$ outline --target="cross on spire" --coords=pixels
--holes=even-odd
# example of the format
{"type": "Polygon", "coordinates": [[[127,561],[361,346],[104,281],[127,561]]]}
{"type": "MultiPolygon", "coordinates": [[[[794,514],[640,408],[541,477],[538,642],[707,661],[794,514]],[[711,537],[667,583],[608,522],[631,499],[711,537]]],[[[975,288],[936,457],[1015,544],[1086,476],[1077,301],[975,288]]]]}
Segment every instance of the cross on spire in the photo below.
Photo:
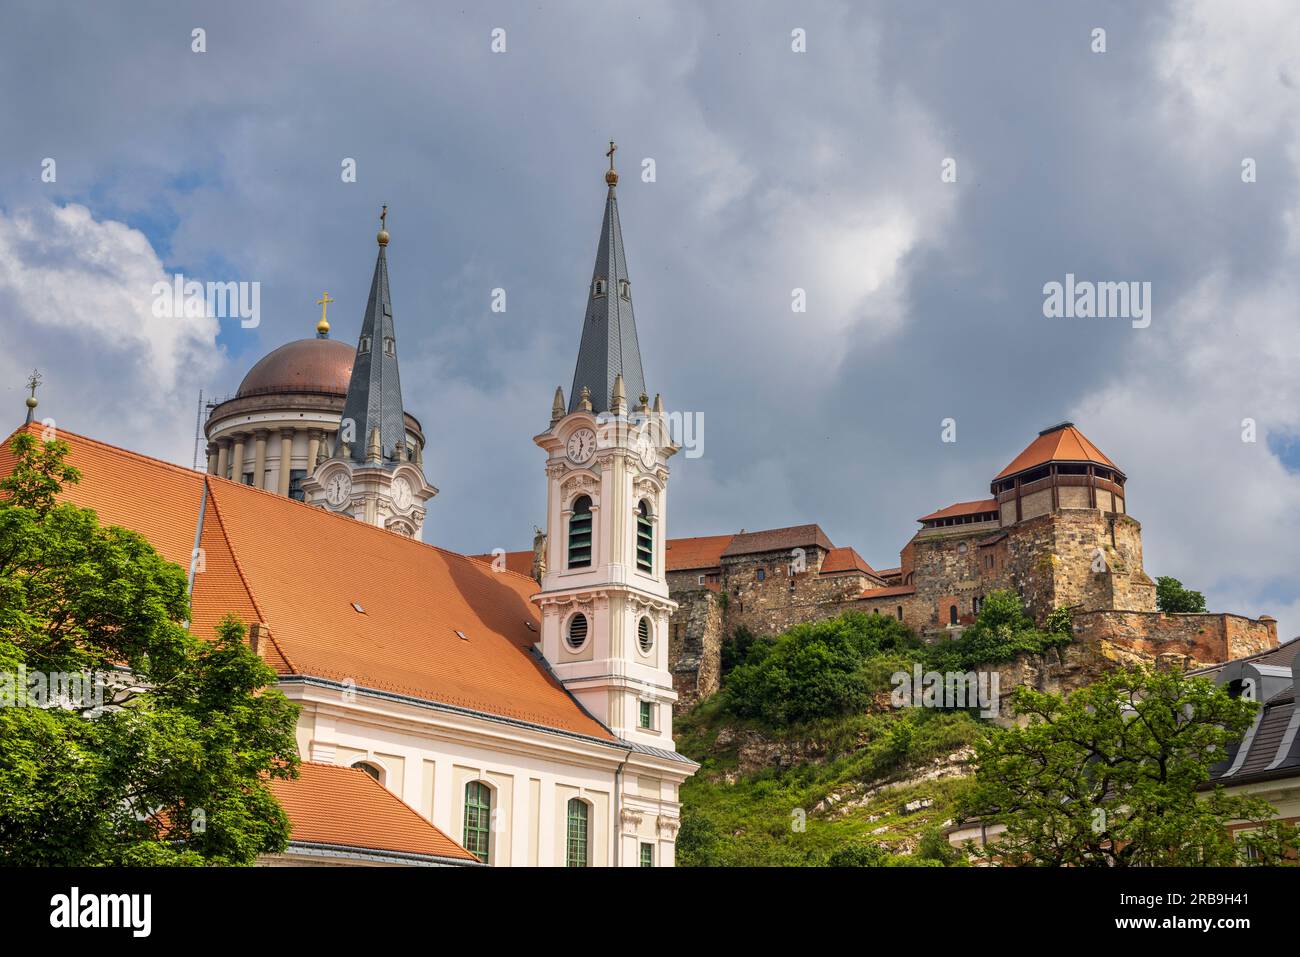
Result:
{"type": "Polygon", "coordinates": [[[38,404],[36,397],[36,391],[42,380],[41,375],[38,370],[34,369],[28,379],[27,384],[30,391],[29,397],[25,401],[27,410],[25,423],[29,424],[33,421],[34,415],[34,411],[38,404]]]}
{"type": "Polygon", "coordinates": [[[617,149],[616,143],[611,138],[609,149],[605,155],[609,158],[609,168],[605,175],[606,182],[611,187],[615,186],[618,181],[618,175],[614,166],[614,155],[617,149]]]}
{"type": "Polygon", "coordinates": [[[335,301],[327,292],[323,292],[321,298],[316,300],[316,304],[320,305],[322,310],[320,320],[316,327],[318,338],[328,338],[330,327],[327,318],[327,305],[335,301]]]}

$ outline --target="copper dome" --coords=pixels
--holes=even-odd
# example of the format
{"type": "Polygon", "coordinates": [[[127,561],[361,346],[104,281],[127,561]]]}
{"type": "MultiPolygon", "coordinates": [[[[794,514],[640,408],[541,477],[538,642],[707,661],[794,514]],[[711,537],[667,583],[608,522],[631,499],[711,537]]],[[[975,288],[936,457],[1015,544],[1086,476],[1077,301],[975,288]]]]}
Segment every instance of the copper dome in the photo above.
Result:
{"type": "Polygon", "coordinates": [[[296,340],[277,348],[257,362],[244,378],[237,392],[237,397],[282,393],[312,393],[346,396],[355,356],[355,349],[342,341],[322,338],[296,340]]]}

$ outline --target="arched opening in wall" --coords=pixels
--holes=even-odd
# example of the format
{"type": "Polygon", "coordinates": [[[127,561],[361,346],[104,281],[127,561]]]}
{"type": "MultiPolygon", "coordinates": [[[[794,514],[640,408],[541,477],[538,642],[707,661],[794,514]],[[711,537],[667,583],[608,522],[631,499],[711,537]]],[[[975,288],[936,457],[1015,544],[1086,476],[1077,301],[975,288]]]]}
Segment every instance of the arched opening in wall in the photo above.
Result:
{"type": "Polygon", "coordinates": [[[566,867],[589,867],[590,805],[580,798],[572,798],[567,805],[566,858],[566,867]]]}
{"type": "Polygon", "coordinates": [[[586,643],[589,629],[589,624],[585,613],[578,612],[571,617],[565,632],[565,641],[570,651],[576,652],[581,650],[586,643]]]}
{"type": "Polygon", "coordinates": [[[951,605],[949,609],[949,624],[954,626],[958,624],[958,610],[956,605],[951,605]]]}
{"type": "Polygon", "coordinates": [[[653,527],[648,506],[643,499],[639,504],[637,512],[636,535],[636,565],[639,570],[646,573],[653,573],[653,560],[654,544],[653,527]]]}
{"type": "Polygon", "coordinates": [[[592,501],[587,495],[581,495],[574,501],[568,529],[568,568],[590,567],[592,560],[593,522],[592,501]]]}
{"type": "Polygon", "coordinates": [[[383,784],[383,772],[381,768],[371,762],[365,761],[359,761],[350,766],[353,768],[361,770],[379,783],[383,784]]]}
{"type": "Polygon", "coordinates": [[[482,781],[471,781],[466,785],[462,845],[486,864],[490,864],[490,849],[492,802],[493,795],[491,787],[482,781]]]}

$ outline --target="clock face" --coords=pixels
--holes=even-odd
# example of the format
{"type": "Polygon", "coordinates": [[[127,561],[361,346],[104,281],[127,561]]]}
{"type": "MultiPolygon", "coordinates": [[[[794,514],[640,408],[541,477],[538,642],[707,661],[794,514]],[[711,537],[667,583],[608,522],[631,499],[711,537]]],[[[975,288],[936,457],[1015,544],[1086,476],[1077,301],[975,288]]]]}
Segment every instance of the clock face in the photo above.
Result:
{"type": "Polygon", "coordinates": [[[582,428],[573,433],[567,444],[566,451],[569,459],[576,464],[581,464],[590,460],[594,454],[596,446],[596,434],[591,428],[582,428]]]}
{"type": "Polygon", "coordinates": [[[649,429],[640,432],[637,441],[637,449],[643,466],[647,469],[652,469],[657,460],[657,448],[649,429]]]}
{"type": "Polygon", "coordinates": [[[398,476],[393,482],[391,487],[391,491],[394,504],[400,509],[407,509],[411,503],[412,497],[412,490],[407,480],[403,477],[398,476]]]}
{"type": "Polygon", "coordinates": [[[350,493],[352,485],[350,477],[346,472],[339,472],[328,479],[326,485],[326,499],[329,504],[335,506],[343,505],[350,493]]]}

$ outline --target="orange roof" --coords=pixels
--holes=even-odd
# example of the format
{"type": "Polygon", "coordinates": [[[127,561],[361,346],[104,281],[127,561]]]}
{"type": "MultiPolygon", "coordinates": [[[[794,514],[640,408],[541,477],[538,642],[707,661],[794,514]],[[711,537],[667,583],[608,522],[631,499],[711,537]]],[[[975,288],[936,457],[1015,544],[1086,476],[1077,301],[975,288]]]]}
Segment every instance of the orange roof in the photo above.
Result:
{"type": "MultiPolygon", "coordinates": [[[[506,570],[531,578],[532,574],[532,565],[534,553],[530,550],[503,552],[506,570]]],[[[492,564],[497,560],[498,556],[491,553],[468,556],[476,560],[492,564]]]]}
{"type": "MultiPolygon", "coordinates": [[[[608,741],[616,739],[560,686],[531,650],[541,624],[530,596],[538,590],[533,579],[507,571],[497,573],[482,562],[229,480],[208,476],[63,431],[59,434],[72,447],[68,462],[82,470],[82,482],[66,487],[64,498],[98,511],[101,521],[136,530],[169,559],[188,568],[205,482],[208,492],[203,509],[203,570],[195,575],[191,627],[206,638],[224,614],[232,611],[246,623],[264,622],[271,631],[267,661],[281,673],[355,682],[357,687],[386,691],[608,741]]],[[[0,475],[13,466],[7,440],[0,456],[0,475]]]]}
{"type": "Polygon", "coordinates": [[[291,842],[420,855],[473,863],[479,861],[476,857],[360,769],[303,762],[296,780],[271,779],[268,785],[285,810],[291,822],[291,842]]]}
{"type": "Polygon", "coordinates": [[[666,542],[666,569],[672,571],[720,567],[722,553],[736,536],[730,534],[671,539],[666,542]]]}
{"type": "Polygon", "coordinates": [[[999,508],[997,500],[992,498],[982,500],[958,503],[921,517],[916,520],[922,522],[981,513],[986,512],[997,512],[999,508]]]}
{"type": "Polygon", "coordinates": [[[1099,450],[1071,423],[1063,423],[1042,432],[1029,446],[995,477],[993,481],[1051,462],[1086,462],[1103,465],[1118,471],[1118,467],[1099,450]]]}
{"type": "Polygon", "coordinates": [[[915,586],[894,586],[879,588],[865,590],[859,597],[859,599],[867,599],[884,598],[910,595],[915,593],[915,586]]]}
{"type": "Polygon", "coordinates": [[[821,567],[820,573],[824,575],[855,571],[878,577],[878,573],[851,547],[837,547],[831,549],[821,567]]]}
{"type": "MultiPolygon", "coordinates": [[[[666,541],[666,566],[668,571],[688,570],[719,567],[722,552],[735,536],[725,535],[670,539],[666,541]]],[[[505,565],[508,570],[531,577],[533,554],[531,550],[504,552],[505,565]]],[[[491,564],[496,558],[491,552],[469,556],[475,559],[491,564]]]]}

